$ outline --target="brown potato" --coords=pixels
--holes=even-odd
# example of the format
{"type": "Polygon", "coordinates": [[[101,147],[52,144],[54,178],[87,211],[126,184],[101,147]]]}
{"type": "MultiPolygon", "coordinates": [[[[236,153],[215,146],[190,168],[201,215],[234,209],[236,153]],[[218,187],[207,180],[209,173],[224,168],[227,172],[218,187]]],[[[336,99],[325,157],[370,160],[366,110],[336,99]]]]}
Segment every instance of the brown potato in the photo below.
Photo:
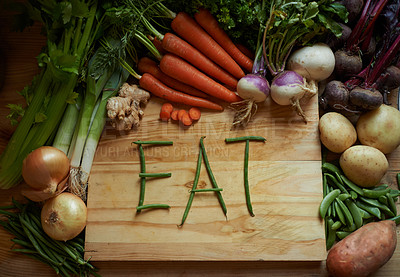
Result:
{"type": "Polygon", "coordinates": [[[329,252],[327,257],[326,264],[327,269],[331,276],[350,277],[360,277],[367,276],[377,270],[387,262],[392,256],[396,248],[397,241],[396,228],[395,222],[390,220],[384,220],[386,221],[374,222],[365,225],[334,245],[329,252]]]}
{"type": "Polygon", "coordinates": [[[356,128],[360,142],[365,145],[373,146],[386,154],[393,152],[400,144],[400,111],[393,107],[383,104],[379,108],[361,115],[357,123],[356,128]]]}
{"type": "Polygon", "coordinates": [[[322,143],[326,148],[335,153],[341,153],[347,149],[355,143],[357,139],[357,135],[355,127],[352,124],[346,117],[339,113],[335,112],[328,112],[321,117],[319,123],[320,139],[322,143]]]}
{"type": "Polygon", "coordinates": [[[371,187],[377,185],[386,173],[389,167],[388,161],[386,157],[382,152],[375,148],[370,146],[362,145],[356,145],[351,147],[344,151],[340,157],[339,162],[342,169],[346,177],[356,184],[363,187],[371,187]]]}

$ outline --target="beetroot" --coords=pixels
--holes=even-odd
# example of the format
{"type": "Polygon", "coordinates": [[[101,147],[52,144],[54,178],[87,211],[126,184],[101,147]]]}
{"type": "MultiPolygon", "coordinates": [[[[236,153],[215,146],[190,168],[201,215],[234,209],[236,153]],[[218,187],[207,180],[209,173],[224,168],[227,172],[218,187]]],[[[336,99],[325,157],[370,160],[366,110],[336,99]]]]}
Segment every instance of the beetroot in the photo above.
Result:
{"type": "Polygon", "coordinates": [[[362,69],[362,61],[360,56],[359,55],[355,55],[350,52],[348,52],[344,50],[339,50],[335,52],[335,68],[334,72],[336,77],[341,80],[348,79],[345,77],[353,76],[359,73],[362,69]]]}

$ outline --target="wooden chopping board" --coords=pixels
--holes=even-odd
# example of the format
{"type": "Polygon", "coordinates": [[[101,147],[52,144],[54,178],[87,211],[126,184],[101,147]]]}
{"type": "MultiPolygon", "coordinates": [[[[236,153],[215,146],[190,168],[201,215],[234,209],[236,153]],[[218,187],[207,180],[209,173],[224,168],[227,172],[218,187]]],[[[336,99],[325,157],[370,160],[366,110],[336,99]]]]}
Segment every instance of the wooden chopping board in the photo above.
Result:
{"type": "MultiPolygon", "coordinates": [[[[277,260],[320,261],[326,259],[324,225],[317,212],[322,196],[321,150],[318,132],[318,110],[317,97],[313,97],[303,107],[309,120],[306,125],[288,106],[279,106],[270,99],[260,106],[256,115],[246,128],[231,130],[233,111],[227,108],[222,112],[203,111],[201,119],[189,128],[185,129],[173,122],[162,122],[158,119],[162,100],[153,97],[144,109],[145,113],[139,128],[128,132],[116,132],[108,123],[104,131],[96,153],[88,188],[88,221],[86,229],[86,257],[96,261],[144,261],[175,261],[190,260],[217,261],[238,260],[242,261],[277,260]],[[189,196],[195,174],[201,136],[205,136],[204,142],[211,167],[227,207],[227,218],[223,213],[215,192],[196,193],[189,214],[183,226],[179,227],[189,196]],[[170,209],[155,209],[136,213],[140,189],[140,167],[138,147],[131,143],[137,140],[164,140],[173,141],[173,146],[145,146],[146,172],[171,172],[172,177],[157,179],[147,179],[144,204],[161,203],[171,205],[170,209]],[[266,142],[250,142],[249,177],[251,200],[255,216],[251,218],[246,207],[243,176],[245,143],[225,144],[225,138],[253,135],[266,137],[266,142]]],[[[203,162],[198,188],[210,188],[211,184],[203,162]]]]}

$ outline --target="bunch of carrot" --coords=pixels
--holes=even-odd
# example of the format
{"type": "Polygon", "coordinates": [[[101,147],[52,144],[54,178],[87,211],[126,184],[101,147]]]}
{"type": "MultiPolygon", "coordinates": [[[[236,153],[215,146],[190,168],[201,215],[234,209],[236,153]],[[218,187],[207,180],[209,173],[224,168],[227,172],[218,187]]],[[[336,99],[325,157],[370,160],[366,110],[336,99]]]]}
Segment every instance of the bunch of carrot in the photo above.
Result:
{"type": "Polygon", "coordinates": [[[174,109],[173,105],[171,103],[167,102],[161,106],[160,115],[160,119],[163,121],[169,121],[170,119],[174,121],[179,122],[182,126],[187,127],[191,126],[194,122],[199,120],[201,116],[201,110],[195,107],[191,107],[188,111],[184,109],[174,109]]]}
{"type": "Polygon", "coordinates": [[[160,53],[159,61],[155,61],[147,57],[141,58],[138,63],[138,69],[142,75],[139,79],[139,85],[154,95],[172,102],[183,104],[190,106],[222,111],[223,107],[217,102],[221,100],[228,103],[238,102],[242,100],[235,92],[238,80],[252,70],[253,61],[238,48],[220,26],[218,22],[208,10],[201,9],[192,17],[183,11],[175,15],[170,25],[174,32],[164,34],[156,33],[153,43],[160,53]]]}

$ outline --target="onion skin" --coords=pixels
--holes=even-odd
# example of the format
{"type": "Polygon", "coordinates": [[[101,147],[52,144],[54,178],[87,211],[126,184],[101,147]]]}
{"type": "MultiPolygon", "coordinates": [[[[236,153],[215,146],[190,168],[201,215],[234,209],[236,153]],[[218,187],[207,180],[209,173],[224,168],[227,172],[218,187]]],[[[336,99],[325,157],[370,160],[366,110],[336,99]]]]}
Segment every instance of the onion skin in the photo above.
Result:
{"type": "Polygon", "coordinates": [[[54,197],[47,200],[42,207],[41,216],[41,222],[43,229],[48,236],[56,240],[65,241],[72,239],[81,233],[86,226],[87,216],[87,209],[86,205],[80,197],[68,192],[64,192],[54,197]]]}
{"type": "Polygon", "coordinates": [[[41,191],[45,194],[48,194],[54,196],[56,192],[60,190],[57,186],[64,185],[69,173],[69,160],[65,153],[55,147],[49,146],[43,146],[36,149],[29,154],[23,161],[22,176],[27,185],[29,185],[32,189],[41,191]]]}

